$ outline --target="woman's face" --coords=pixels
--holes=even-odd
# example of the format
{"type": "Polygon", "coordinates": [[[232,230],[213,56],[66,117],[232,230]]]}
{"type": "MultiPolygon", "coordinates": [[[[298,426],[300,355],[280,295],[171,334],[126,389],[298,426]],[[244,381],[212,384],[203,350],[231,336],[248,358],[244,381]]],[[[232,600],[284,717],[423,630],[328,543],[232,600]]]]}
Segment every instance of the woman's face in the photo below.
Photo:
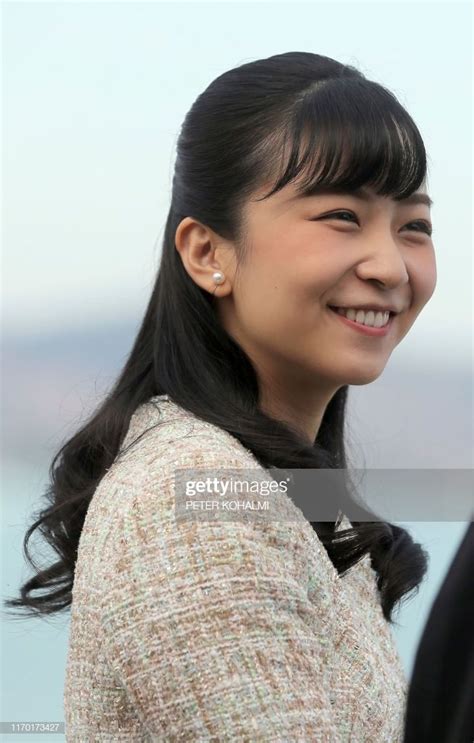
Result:
{"type": "MultiPolygon", "coordinates": [[[[231,284],[231,292],[216,290],[217,308],[223,325],[238,341],[266,375],[283,386],[297,383],[306,388],[317,385],[332,394],[343,385],[369,384],[381,374],[392,352],[411,328],[417,317],[434,292],[436,281],[436,266],[433,240],[424,230],[424,223],[430,224],[430,207],[423,203],[397,202],[390,198],[376,196],[372,190],[361,189],[368,198],[360,198],[354,193],[298,197],[294,183],[265,200],[248,202],[245,215],[247,223],[247,254],[236,275],[233,266],[222,260],[222,267],[231,284]],[[349,308],[376,305],[393,307],[397,310],[385,335],[369,335],[356,329],[330,309],[329,305],[349,308]]],[[[263,188],[256,197],[267,192],[263,188]]]]}

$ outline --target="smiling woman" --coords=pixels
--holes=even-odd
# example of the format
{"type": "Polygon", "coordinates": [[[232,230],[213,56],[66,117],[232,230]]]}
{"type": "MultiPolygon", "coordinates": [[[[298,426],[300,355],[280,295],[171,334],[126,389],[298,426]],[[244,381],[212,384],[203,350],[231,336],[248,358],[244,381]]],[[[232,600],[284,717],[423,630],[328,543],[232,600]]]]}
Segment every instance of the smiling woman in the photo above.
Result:
{"type": "MultiPolygon", "coordinates": [[[[321,176],[318,156],[326,143],[323,132],[312,152],[309,148],[297,158],[304,164],[291,181],[267,193],[270,184],[258,188],[243,208],[245,242],[237,251],[233,242],[215,239],[212,254],[206,251],[206,235],[197,221],[190,217],[181,221],[176,232],[176,245],[188,273],[204,288],[206,261],[213,259],[220,264],[227,279],[213,293],[220,322],[248,353],[264,381],[260,403],[269,414],[287,420],[311,442],[316,439],[325,409],[337,391],[347,384],[367,384],[379,377],[396,345],[402,340],[433,293],[436,283],[436,267],[430,220],[431,199],[424,189],[424,178],[410,194],[400,186],[407,174],[402,160],[392,162],[390,172],[374,170],[378,159],[368,146],[367,157],[373,156],[374,166],[368,186],[358,185],[366,172],[366,160],[356,160],[357,153],[349,152],[342,167],[343,153],[333,154],[334,175],[321,176]],[[398,177],[387,194],[389,176],[393,179],[398,168],[398,177]]],[[[380,134],[377,142],[379,163],[386,144],[380,134]]],[[[349,87],[344,106],[355,92],[349,87]]],[[[348,147],[341,132],[341,147],[348,147]]],[[[315,100],[325,94],[324,85],[315,100]]]]}
{"type": "Polygon", "coordinates": [[[53,461],[46,505],[28,531],[24,546],[37,528],[55,549],[59,560],[24,583],[20,598],[6,603],[34,616],[73,608],[64,701],[67,740],[304,740],[336,742],[399,743],[403,736],[406,684],[390,627],[396,606],[420,585],[427,568],[427,554],[405,529],[383,521],[356,500],[345,451],[345,413],[349,387],[375,381],[435,290],[436,269],[426,189],[426,152],[417,126],[393,94],[352,67],[315,53],[289,52],[241,65],[219,76],[200,94],[185,117],[178,141],[170,209],[165,227],[161,263],[140,330],[115,385],[87,423],[62,447],[53,461]],[[314,489],[314,509],[321,517],[308,522],[286,494],[273,494],[273,521],[227,522],[220,518],[180,523],[174,511],[176,468],[198,469],[253,468],[268,478],[267,468],[341,470],[344,476],[341,488],[314,489]],[[331,507],[331,519],[322,518],[323,505],[331,507]]]}

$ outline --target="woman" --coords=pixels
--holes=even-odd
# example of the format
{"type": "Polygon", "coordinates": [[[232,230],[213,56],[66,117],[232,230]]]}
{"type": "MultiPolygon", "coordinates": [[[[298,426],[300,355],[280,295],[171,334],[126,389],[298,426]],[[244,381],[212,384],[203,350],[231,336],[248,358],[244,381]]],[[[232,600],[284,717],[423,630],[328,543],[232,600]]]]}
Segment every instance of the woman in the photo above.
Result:
{"type": "Polygon", "coordinates": [[[28,531],[40,528],[61,558],[22,586],[21,598],[8,604],[44,615],[73,606],[64,699],[67,740],[311,741],[395,743],[402,740],[407,684],[391,631],[395,607],[423,581],[428,555],[406,532],[360,507],[360,520],[350,522],[346,514],[355,502],[347,482],[342,492],[324,492],[324,499],[341,519],[307,521],[285,492],[272,494],[270,518],[176,518],[178,469],[194,473],[256,470],[264,479],[268,468],[347,470],[344,429],[348,388],[375,381],[435,289],[436,273],[423,142],[415,123],[392,94],[352,67],[313,53],[291,52],[241,65],[216,78],[195,102],[186,116],[178,141],[171,204],[165,230],[161,263],[146,314],[129,357],[113,389],[90,420],[57,454],[51,468],[50,505],[28,531]]]}

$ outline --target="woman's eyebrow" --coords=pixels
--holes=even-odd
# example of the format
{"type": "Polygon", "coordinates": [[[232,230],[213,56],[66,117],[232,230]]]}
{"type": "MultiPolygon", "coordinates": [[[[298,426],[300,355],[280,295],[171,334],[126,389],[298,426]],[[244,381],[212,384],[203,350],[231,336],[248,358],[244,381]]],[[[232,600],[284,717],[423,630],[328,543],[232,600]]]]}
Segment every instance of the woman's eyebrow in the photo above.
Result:
{"type": "MultiPolygon", "coordinates": [[[[375,196],[371,194],[368,190],[362,187],[355,190],[348,190],[346,187],[321,185],[316,184],[311,186],[304,190],[297,193],[288,199],[289,202],[299,199],[313,196],[340,195],[351,196],[365,202],[374,200],[375,196]]],[[[402,199],[396,199],[396,202],[402,205],[425,205],[431,208],[434,202],[428,194],[416,192],[402,199]]]]}

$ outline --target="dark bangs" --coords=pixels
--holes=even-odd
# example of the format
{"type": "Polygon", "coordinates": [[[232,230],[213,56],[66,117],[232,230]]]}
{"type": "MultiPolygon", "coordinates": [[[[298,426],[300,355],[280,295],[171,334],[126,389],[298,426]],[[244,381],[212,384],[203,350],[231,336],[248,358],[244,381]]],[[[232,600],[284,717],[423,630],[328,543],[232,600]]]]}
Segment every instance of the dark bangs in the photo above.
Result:
{"type": "MultiPolygon", "coordinates": [[[[391,197],[396,200],[404,199],[420,188],[425,180],[427,168],[426,152],[421,135],[414,121],[392,93],[379,84],[357,76],[348,75],[317,83],[301,96],[283,133],[283,148],[280,141],[280,153],[284,152],[286,143],[290,143],[291,150],[286,166],[270,192],[256,201],[266,199],[289,183],[298,180],[297,191],[300,195],[315,195],[324,190],[347,192],[364,186],[373,189],[377,195],[391,197]],[[302,157],[298,160],[301,147],[305,147],[302,157]]],[[[265,162],[276,162],[274,138],[265,152],[265,162]]]]}

